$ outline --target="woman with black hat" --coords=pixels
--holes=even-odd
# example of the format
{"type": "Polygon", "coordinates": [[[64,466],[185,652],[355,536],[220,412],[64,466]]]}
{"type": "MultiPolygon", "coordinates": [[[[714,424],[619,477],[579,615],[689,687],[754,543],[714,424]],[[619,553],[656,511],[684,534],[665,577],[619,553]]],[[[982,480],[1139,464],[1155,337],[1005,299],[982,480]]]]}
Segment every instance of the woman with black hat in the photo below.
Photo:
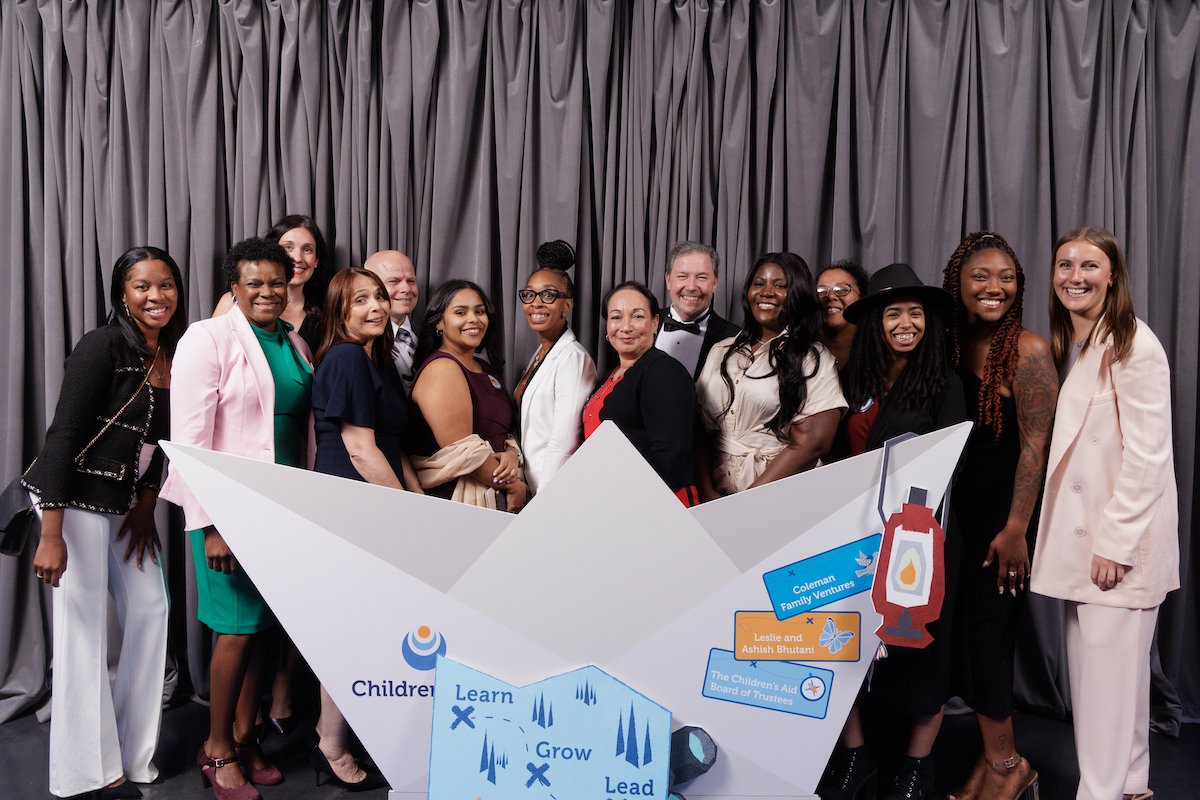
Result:
{"type": "MultiPolygon", "coordinates": [[[[834,448],[833,458],[853,456],[882,446],[887,440],[904,433],[924,434],[966,420],[962,380],[947,366],[945,324],[953,299],[941,288],[924,285],[908,264],[892,264],[871,275],[866,296],[844,310],[847,320],[857,326],[848,367],[841,375],[850,411],[843,420],[834,448]]],[[[930,755],[949,695],[951,609],[960,544],[951,519],[947,525],[944,561],[946,594],[941,619],[928,626],[934,640],[926,649],[890,648],[888,657],[876,663],[870,685],[870,701],[887,711],[912,720],[908,745],[887,800],[914,800],[931,796],[934,771],[930,755]]],[[[876,783],[875,759],[867,748],[857,701],[818,792],[824,800],[874,797],[870,785],[876,783]]]]}

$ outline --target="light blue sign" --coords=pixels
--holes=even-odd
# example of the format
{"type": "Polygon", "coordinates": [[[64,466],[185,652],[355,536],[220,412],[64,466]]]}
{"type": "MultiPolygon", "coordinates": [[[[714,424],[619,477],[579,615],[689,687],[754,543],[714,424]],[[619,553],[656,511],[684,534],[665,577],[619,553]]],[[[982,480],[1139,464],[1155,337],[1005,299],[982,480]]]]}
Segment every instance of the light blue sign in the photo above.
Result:
{"type": "Polygon", "coordinates": [[[703,692],[705,697],[820,719],[825,719],[834,677],[834,671],[811,665],[780,661],[737,661],[732,651],[713,648],[710,652],[703,692]]]}
{"type": "Polygon", "coordinates": [[[519,688],[442,656],[438,661],[435,681],[428,800],[459,800],[482,797],[491,800],[573,800],[578,797],[617,800],[667,797],[671,728],[671,712],[592,665],[519,688]]]}
{"type": "Polygon", "coordinates": [[[864,538],[764,574],[763,579],[777,619],[783,620],[839,600],[871,589],[883,534],[874,534],[864,538]]]}

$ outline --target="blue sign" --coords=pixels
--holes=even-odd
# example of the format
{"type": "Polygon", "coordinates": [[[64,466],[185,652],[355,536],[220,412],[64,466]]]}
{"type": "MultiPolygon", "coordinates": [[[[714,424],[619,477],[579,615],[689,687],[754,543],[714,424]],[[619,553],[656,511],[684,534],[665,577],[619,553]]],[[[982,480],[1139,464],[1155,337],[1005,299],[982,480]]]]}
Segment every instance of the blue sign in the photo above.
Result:
{"type": "Polygon", "coordinates": [[[705,697],[820,719],[825,718],[834,677],[834,671],[811,665],[780,661],[737,661],[731,651],[711,648],[702,693],[705,697]]]}
{"type": "Polygon", "coordinates": [[[428,800],[458,800],[483,797],[492,800],[569,800],[573,798],[667,798],[671,727],[671,713],[596,667],[589,666],[519,688],[444,657],[438,660],[435,683],[428,800]]]}
{"type": "Polygon", "coordinates": [[[875,534],[764,574],[763,579],[777,619],[783,620],[865,591],[872,589],[882,535],[875,534]]]}

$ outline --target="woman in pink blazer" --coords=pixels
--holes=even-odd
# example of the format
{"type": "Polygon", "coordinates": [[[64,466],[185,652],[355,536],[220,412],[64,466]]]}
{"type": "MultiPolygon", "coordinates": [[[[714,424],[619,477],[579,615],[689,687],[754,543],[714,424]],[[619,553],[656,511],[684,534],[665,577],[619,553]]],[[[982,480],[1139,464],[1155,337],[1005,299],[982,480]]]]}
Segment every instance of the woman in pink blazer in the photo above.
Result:
{"type": "Polygon", "coordinates": [[[1050,304],[1052,349],[1062,380],[1050,449],[1037,548],[1032,568],[1032,591],[1066,600],[1066,643],[1080,780],[1078,800],[1144,800],[1149,797],[1149,655],[1158,609],[1167,592],[1179,587],[1177,504],[1172,452],[1169,369],[1163,348],[1151,330],[1134,315],[1129,276],[1121,249],[1112,232],[1086,225],[1068,233],[1056,242],[1050,304]]]}
{"type": "MultiPolygon", "coordinates": [[[[172,441],[292,466],[311,465],[309,428],[312,376],[311,356],[306,344],[280,316],[286,306],[293,262],[278,243],[263,239],[249,239],[234,246],[225,257],[224,269],[235,304],[228,314],[193,324],[180,341],[172,370],[172,441]]],[[[260,796],[251,784],[273,785],[282,782],[282,773],[267,761],[253,736],[259,697],[262,646],[260,633],[275,625],[275,619],[205,511],[172,469],[160,495],[183,506],[196,568],[199,619],[218,634],[211,661],[210,734],[196,757],[206,784],[211,783],[218,800],[257,800],[260,796]]]]}

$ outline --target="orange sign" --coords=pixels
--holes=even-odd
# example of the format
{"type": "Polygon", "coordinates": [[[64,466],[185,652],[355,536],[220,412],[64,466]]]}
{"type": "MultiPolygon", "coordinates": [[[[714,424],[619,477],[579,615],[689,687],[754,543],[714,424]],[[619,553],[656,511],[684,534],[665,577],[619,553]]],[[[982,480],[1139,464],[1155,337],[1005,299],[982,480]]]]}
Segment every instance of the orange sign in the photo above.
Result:
{"type": "Polygon", "coordinates": [[[856,612],[821,612],[803,613],[780,621],[772,611],[740,611],[735,613],[735,640],[734,651],[736,660],[825,661],[858,661],[860,656],[860,614],[856,612]]]}

